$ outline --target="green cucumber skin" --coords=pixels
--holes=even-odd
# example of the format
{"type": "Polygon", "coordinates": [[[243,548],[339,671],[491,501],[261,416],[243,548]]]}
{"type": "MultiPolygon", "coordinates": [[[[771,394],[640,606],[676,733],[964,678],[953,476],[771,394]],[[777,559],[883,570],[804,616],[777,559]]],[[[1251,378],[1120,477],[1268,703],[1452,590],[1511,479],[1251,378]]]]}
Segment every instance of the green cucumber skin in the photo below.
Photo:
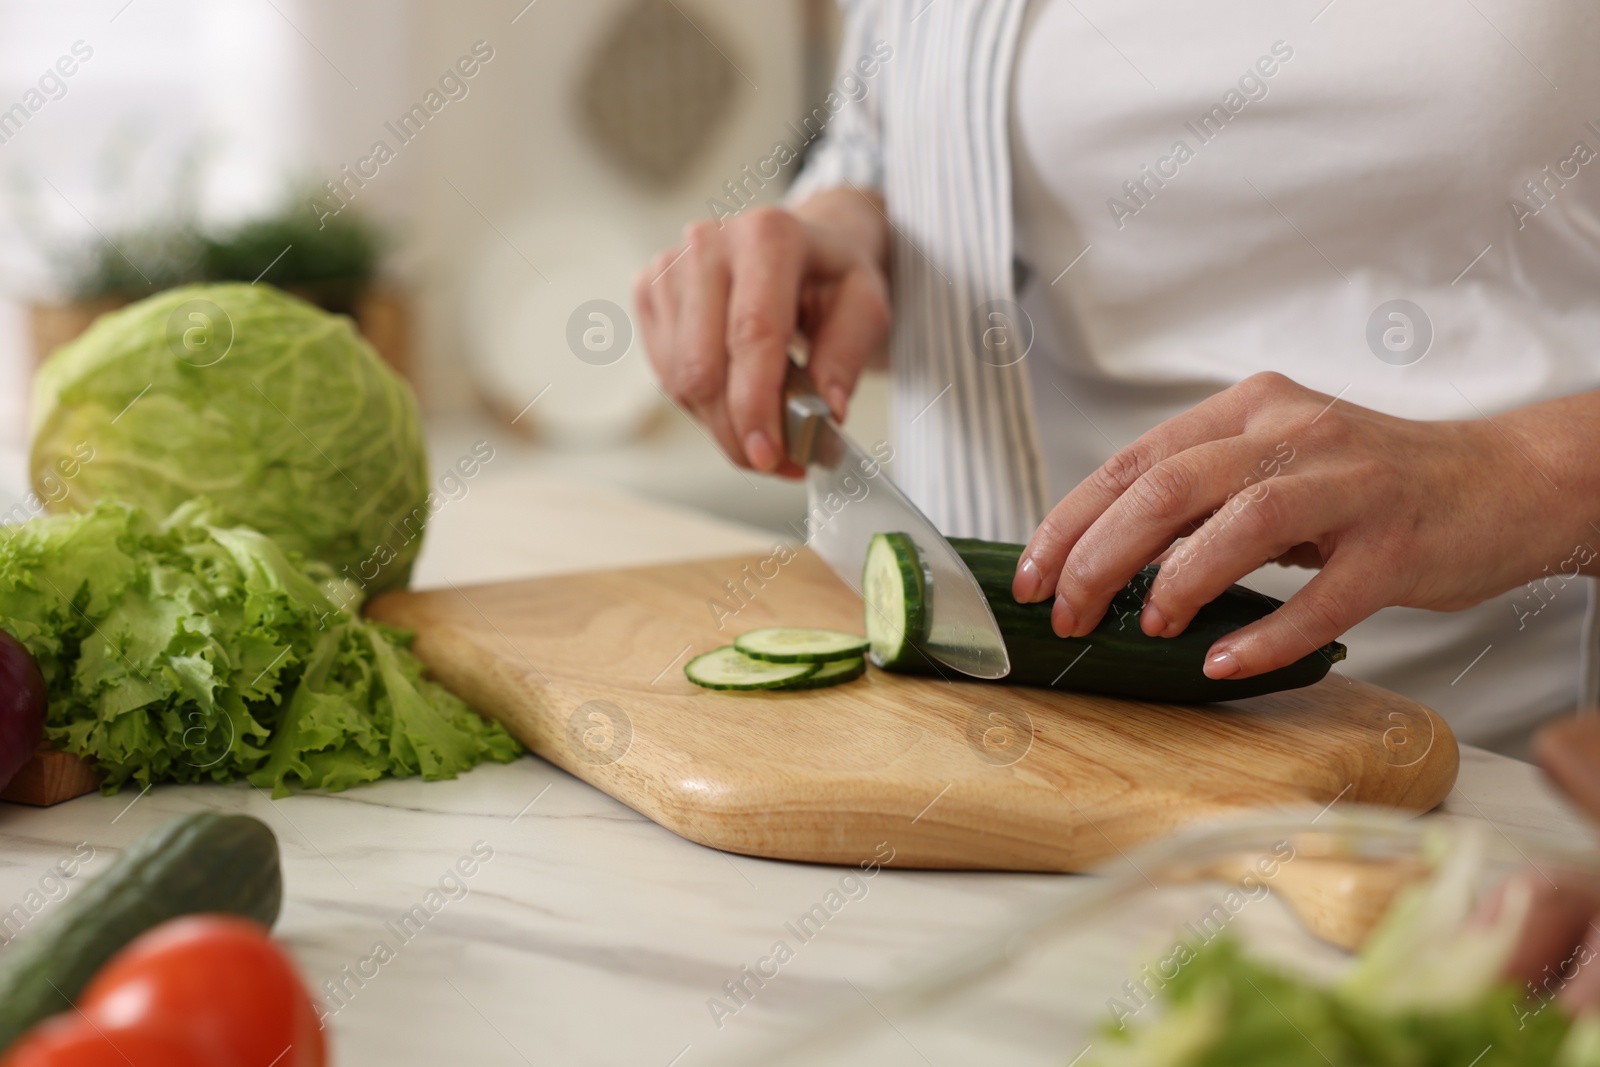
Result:
{"type": "Polygon", "coordinates": [[[857,680],[866,674],[866,661],[863,656],[852,657],[853,666],[836,674],[831,674],[823,670],[794,682],[787,683],[778,691],[800,691],[827,688],[857,680]]]}
{"type": "Polygon", "coordinates": [[[271,926],[278,916],[283,892],[277,840],[267,825],[250,816],[196,813],[175,818],[137,841],[102,874],[63,901],[0,953],[0,1049],[11,1044],[34,1023],[69,1008],[97,971],[128,942],[161,923],[191,913],[233,913],[271,926]]]}
{"type": "MultiPolygon", "coordinates": [[[[1282,602],[1235,585],[1201,609],[1181,635],[1169,638],[1145,636],[1138,624],[1144,598],[1158,568],[1149,565],[1115,596],[1099,626],[1084,638],[1060,638],[1050,628],[1051,602],[1017,604],[1010,589],[1024,545],[951,538],[950,543],[967,564],[985,593],[1006,645],[1012,671],[1000,683],[1052,687],[1150,701],[1181,704],[1236,700],[1310,685],[1324,678],[1333,663],[1345,658],[1346,647],[1334,641],[1287,666],[1251,678],[1214,680],[1204,676],[1201,665],[1213,642],[1272,613],[1282,602]]],[[[912,656],[894,669],[918,673],[935,673],[926,657],[912,656]]]]}
{"type": "MultiPolygon", "coordinates": [[[[752,635],[748,633],[735,638],[733,647],[749,658],[766,662],[785,664],[812,663],[825,664],[839,660],[856,658],[865,655],[869,646],[867,641],[862,637],[855,646],[823,653],[812,651],[781,653],[747,647],[745,641],[752,635]]],[[[843,637],[856,637],[852,634],[846,634],[841,631],[825,631],[843,637]]]]}

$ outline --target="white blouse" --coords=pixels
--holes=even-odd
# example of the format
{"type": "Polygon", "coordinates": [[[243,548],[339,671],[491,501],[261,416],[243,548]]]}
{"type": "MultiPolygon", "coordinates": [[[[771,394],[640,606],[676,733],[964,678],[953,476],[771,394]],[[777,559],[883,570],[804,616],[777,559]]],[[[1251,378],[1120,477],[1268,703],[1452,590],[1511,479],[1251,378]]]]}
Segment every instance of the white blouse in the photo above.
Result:
{"type": "MultiPolygon", "coordinates": [[[[864,99],[837,115],[794,195],[847,181],[882,188],[894,228],[893,414],[901,459],[895,476],[946,531],[1023,540],[1048,506],[1121,445],[1220,388],[1268,368],[1342,399],[1413,419],[1472,418],[1600,386],[1600,71],[1600,11],[1577,5],[1530,12],[1488,3],[1236,0],[1220,5],[1160,5],[1144,0],[884,0],[851,6],[843,63],[881,39],[894,50],[864,99]]],[[[1486,742],[1576,703],[1589,581],[1568,579],[1451,614],[1390,608],[1349,632],[1346,672],[1410,694],[1444,713],[1463,740],[1486,742]]],[[[1246,582],[1286,599],[1310,574],[1270,566],[1246,582]]]]}

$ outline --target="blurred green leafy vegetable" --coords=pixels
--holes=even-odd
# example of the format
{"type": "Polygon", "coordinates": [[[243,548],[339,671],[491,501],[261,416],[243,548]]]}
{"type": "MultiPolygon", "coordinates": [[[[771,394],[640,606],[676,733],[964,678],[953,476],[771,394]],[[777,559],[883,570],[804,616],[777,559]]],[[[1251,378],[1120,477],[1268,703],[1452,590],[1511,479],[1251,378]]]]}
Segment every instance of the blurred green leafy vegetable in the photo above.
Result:
{"type": "Polygon", "coordinates": [[[1528,895],[1512,885],[1492,923],[1468,924],[1483,863],[1481,841],[1466,833],[1440,859],[1435,876],[1402,892],[1342,979],[1330,987],[1253,958],[1233,935],[1222,936],[1198,949],[1163,988],[1160,1016],[1144,1024],[1108,1025],[1085,1062],[1101,1067],[1428,1067],[1595,1067],[1600,1064],[1600,1022],[1590,1017],[1573,1022],[1561,1009],[1529,998],[1500,975],[1528,914],[1528,895]]]}

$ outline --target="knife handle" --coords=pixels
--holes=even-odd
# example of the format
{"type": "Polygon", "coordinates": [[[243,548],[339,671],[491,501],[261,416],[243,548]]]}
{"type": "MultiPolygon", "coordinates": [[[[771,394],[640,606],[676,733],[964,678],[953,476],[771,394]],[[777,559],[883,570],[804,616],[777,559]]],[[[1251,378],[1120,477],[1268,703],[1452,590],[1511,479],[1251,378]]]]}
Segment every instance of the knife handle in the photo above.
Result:
{"type": "Polygon", "coordinates": [[[786,447],[790,458],[801,466],[807,465],[813,458],[819,428],[832,416],[831,410],[818,391],[806,370],[791,359],[787,371],[783,394],[784,404],[786,447]]]}

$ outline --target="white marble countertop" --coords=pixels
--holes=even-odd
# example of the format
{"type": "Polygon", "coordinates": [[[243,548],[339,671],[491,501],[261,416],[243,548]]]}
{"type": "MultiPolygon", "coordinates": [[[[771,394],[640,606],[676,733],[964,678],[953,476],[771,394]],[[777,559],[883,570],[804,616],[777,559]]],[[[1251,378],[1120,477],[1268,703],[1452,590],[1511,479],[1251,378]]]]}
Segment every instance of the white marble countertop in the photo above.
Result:
{"type": "MultiPolygon", "coordinates": [[[[536,1064],[686,1067],[716,1062],[765,1033],[795,1032],[850,997],[873,995],[1087,880],[1073,876],[885,871],[720,1029],[706,1003],[785,935],[785,925],[838,883],[837,869],[727,855],[684,841],[578,780],[531,756],[511,765],[483,767],[451,782],[390,781],[331,795],[302,795],[275,802],[248,786],[158,787],[143,795],[87,796],[44,811],[0,803],[0,911],[21,900],[48,867],[85,840],[97,851],[85,874],[103,870],[112,854],[174,814],[204,808],[252,813],[270,824],[280,838],[288,890],[278,930],[318,994],[342,981],[344,992],[324,997],[335,1060],[341,1065],[536,1064]],[[392,927],[473,849],[493,855],[440,906],[420,931],[401,941],[392,927]],[[385,963],[371,962],[380,940],[396,951],[385,963]]],[[[417,574],[419,585],[458,583],[766,549],[772,536],[595,489],[510,471],[486,474],[438,516],[417,574]]],[[[1488,820],[1499,832],[1588,840],[1588,830],[1526,764],[1467,749],[1458,786],[1445,808],[1459,817],[1488,820]]],[[[912,1062],[971,1062],[922,1048],[912,1062]]]]}

